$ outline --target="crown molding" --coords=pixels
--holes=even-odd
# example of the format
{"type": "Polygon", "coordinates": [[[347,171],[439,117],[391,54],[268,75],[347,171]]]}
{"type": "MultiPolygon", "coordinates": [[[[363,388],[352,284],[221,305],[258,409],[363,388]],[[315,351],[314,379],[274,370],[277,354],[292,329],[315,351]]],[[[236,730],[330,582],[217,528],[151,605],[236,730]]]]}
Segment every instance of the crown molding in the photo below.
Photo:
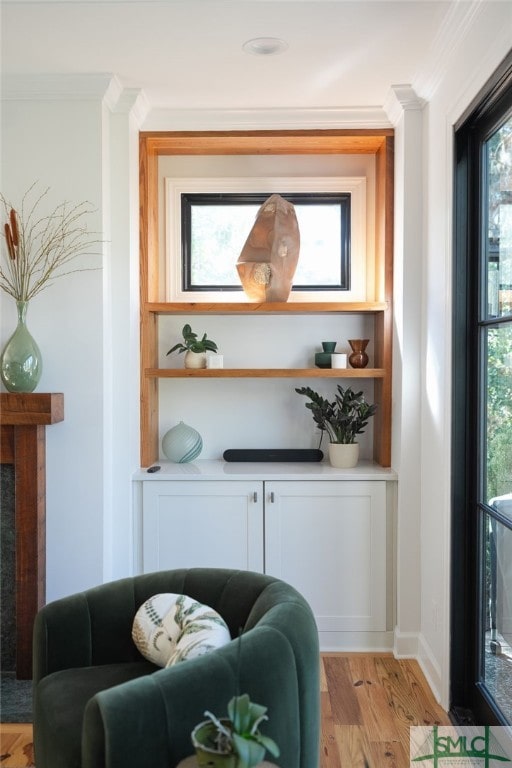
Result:
{"type": "Polygon", "coordinates": [[[384,110],[391,124],[395,126],[401,118],[404,112],[421,111],[425,104],[424,100],[419,99],[411,85],[407,84],[400,85],[392,85],[384,104],[384,110]]]}
{"type": "Polygon", "coordinates": [[[9,101],[101,101],[114,113],[130,113],[139,125],[143,123],[150,109],[150,105],[144,92],[136,88],[124,88],[116,76],[108,73],[100,74],[50,74],[32,75],[12,74],[2,76],[2,99],[9,101]]]}
{"type": "Polygon", "coordinates": [[[33,75],[11,74],[2,76],[2,99],[8,101],[102,101],[114,113],[130,113],[144,130],[233,130],[366,129],[380,129],[393,127],[384,107],[376,106],[322,108],[183,109],[152,108],[144,90],[133,88],[124,88],[117,77],[109,73],[95,74],[45,74],[33,75]]]}
{"type": "Polygon", "coordinates": [[[143,125],[143,130],[253,130],[346,129],[379,129],[392,127],[382,107],[348,107],[346,108],[324,108],[298,109],[292,108],[232,109],[173,109],[155,108],[150,111],[143,125]]]}
{"type": "Polygon", "coordinates": [[[40,74],[36,75],[14,74],[3,74],[2,79],[2,100],[24,101],[28,100],[33,101],[64,100],[85,101],[102,100],[112,81],[112,74],[103,73],[99,74],[40,74]]]}
{"type": "Polygon", "coordinates": [[[135,119],[138,126],[142,125],[150,109],[150,105],[145,93],[142,89],[136,88],[124,88],[117,77],[113,76],[106,91],[103,99],[104,103],[113,114],[128,114],[135,119]]]}
{"type": "Polygon", "coordinates": [[[484,9],[486,0],[471,0],[467,2],[457,2],[450,5],[442,26],[433,41],[429,51],[423,62],[422,68],[415,77],[413,83],[415,90],[426,101],[430,101],[438,89],[450,67],[452,61],[458,49],[469,32],[474,25],[480,13],[484,9]]]}
{"type": "MultiPolygon", "coordinates": [[[[142,89],[124,89],[123,97],[120,102],[123,108],[122,111],[130,112],[130,114],[136,122],[138,127],[142,126],[151,108],[150,103],[145,93],[142,89]]],[[[121,110],[117,109],[114,111],[117,112],[121,110]]]]}

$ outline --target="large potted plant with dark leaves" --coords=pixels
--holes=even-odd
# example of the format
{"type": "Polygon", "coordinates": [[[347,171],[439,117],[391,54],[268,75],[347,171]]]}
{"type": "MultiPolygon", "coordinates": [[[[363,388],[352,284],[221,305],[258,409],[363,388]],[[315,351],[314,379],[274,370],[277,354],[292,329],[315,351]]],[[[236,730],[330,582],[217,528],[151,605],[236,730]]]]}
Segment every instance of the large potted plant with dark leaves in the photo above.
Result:
{"type": "Polygon", "coordinates": [[[344,468],[356,466],[359,456],[359,445],[356,441],[356,436],[363,433],[371,417],[375,414],[377,406],[366,401],[362,391],[354,392],[350,387],[344,388],[338,384],[334,401],[330,401],[320,395],[309,387],[303,387],[294,389],[298,394],[306,396],[309,400],[305,405],[311,412],[315,423],[322,432],[326,432],[329,438],[329,459],[332,466],[344,468]]]}

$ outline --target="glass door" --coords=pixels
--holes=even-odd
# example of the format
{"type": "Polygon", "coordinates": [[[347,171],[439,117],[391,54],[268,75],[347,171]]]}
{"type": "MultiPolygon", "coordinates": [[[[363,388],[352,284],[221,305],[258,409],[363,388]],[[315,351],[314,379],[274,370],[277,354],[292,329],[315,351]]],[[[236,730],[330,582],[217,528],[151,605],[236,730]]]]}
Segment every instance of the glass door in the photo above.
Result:
{"type": "Polygon", "coordinates": [[[512,58],[510,54],[455,131],[455,146],[453,342],[452,498],[451,671],[451,715],[456,722],[480,725],[512,724],[512,58]]]}
{"type": "Polygon", "coordinates": [[[480,491],[478,505],[480,522],[479,553],[480,592],[479,681],[483,693],[506,721],[512,723],[512,117],[510,117],[483,142],[482,187],[484,193],[482,202],[483,222],[482,260],[485,265],[479,326],[481,365],[483,377],[480,395],[483,445],[478,468],[480,491]]]}

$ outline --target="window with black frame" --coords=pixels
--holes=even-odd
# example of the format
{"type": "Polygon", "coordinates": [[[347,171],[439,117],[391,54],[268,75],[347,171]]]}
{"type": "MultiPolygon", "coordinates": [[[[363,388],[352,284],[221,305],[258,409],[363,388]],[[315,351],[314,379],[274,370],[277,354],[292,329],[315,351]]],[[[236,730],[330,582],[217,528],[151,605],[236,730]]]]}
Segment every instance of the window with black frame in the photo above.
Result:
{"type": "Polygon", "coordinates": [[[451,688],[453,719],[471,718],[480,724],[512,724],[512,54],[490,82],[488,89],[456,132],[454,308],[453,341],[453,434],[452,625],[451,688]]]}
{"type": "Polygon", "coordinates": [[[512,113],[484,142],[482,148],[482,207],[484,214],[485,237],[482,253],[486,276],[482,283],[482,293],[486,300],[481,302],[482,312],[480,320],[480,353],[484,376],[480,402],[483,444],[482,485],[480,512],[483,528],[480,549],[480,558],[483,581],[481,585],[480,681],[508,721],[512,723],[512,113]]]}
{"type": "MultiPolygon", "coordinates": [[[[236,262],[255,220],[257,212],[270,193],[181,193],[181,230],[182,288],[183,292],[223,292],[242,291],[236,268],[236,262]]],[[[299,263],[296,271],[292,291],[349,291],[351,286],[351,193],[282,193],[283,197],[294,205],[299,227],[301,242],[299,263]]]]}

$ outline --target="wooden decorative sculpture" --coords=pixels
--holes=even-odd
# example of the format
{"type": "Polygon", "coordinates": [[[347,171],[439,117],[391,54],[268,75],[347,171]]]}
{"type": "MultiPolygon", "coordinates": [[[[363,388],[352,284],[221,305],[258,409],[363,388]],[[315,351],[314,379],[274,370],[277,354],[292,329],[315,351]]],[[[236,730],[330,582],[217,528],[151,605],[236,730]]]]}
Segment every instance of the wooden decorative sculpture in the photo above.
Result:
{"type": "Polygon", "coordinates": [[[258,212],[256,219],[238,259],[236,267],[244,290],[249,300],[264,302],[280,302],[288,299],[299,256],[300,244],[300,235],[294,206],[279,195],[274,194],[263,203],[258,212]]]}

